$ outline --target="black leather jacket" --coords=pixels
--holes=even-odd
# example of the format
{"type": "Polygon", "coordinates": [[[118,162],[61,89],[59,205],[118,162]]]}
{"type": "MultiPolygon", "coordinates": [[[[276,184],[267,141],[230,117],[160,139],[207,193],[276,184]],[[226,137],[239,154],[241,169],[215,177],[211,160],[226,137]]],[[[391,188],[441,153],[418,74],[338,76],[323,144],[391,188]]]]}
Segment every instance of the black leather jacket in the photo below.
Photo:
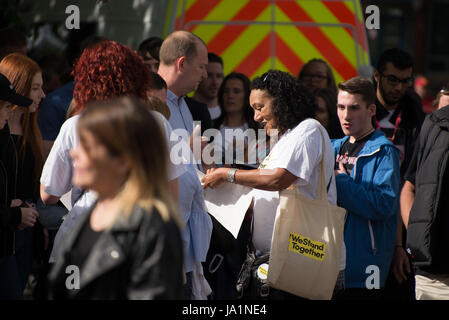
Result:
{"type": "Polygon", "coordinates": [[[149,299],[183,299],[183,269],[182,242],[179,228],[173,221],[165,222],[155,208],[151,213],[138,207],[134,209],[128,220],[123,219],[116,221],[110,229],[103,231],[93,246],[83,266],[79,267],[79,289],[67,289],[66,284],[68,277],[76,273],[66,272],[70,262],[70,252],[85,222],[90,216],[94,205],[89,212],[83,215],[62,243],[49,277],[50,285],[50,298],[59,299],[98,299],[102,300],[149,299]]]}
{"type": "Polygon", "coordinates": [[[0,257],[13,254],[14,252],[14,231],[21,221],[21,213],[20,208],[10,208],[11,199],[9,190],[10,186],[8,183],[8,172],[2,160],[6,153],[5,148],[9,138],[9,133],[5,130],[0,130],[0,257]]]}

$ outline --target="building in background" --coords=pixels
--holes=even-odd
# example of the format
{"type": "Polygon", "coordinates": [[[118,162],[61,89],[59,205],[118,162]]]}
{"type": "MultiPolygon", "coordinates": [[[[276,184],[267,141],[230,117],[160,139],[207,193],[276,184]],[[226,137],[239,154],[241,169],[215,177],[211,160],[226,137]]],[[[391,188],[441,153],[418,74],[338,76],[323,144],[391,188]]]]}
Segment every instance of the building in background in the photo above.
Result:
{"type": "MultiPolygon", "coordinates": [[[[223,14],[223,10],[235,10],[256,1],[259,6],[270,5],[276,0],[104,0],[5,0],[0,3],[2,19],[0,25],[21,23],[29,29],[29,50],[38,49],[45,52],[66,50],[70,52],[77,47],[82,39],[93,33],[124,43],[134,48],[144,39],[153,36],[163,37],[176,28],[182,21],[184,27],[193,29],[204,38],[206,23],[220,31],[220,25],[209,21],[218,21],[223,14]],[[65,29],[66,7],[75,3],[80,9],[81,30],[69,30],[65,29]],[[197,9],[192,11],[180,22],[181,12],[188,13],[195,5],[197,9]]],[[[398,47],[410,52],[415,60],[415,72],[427,76],[430,89],[435,91],[449,79],[449,45],[446,22],[449,21],[449,0],[360,0],[360,9],[363,15],[368,5],[377,5],[380,10],[380,30],[366,30],[368,59],[372,64],[376,63],[380,53],[387,48],[398,47]]],[[[281,4],[272,10],[259,12],[257,16],[257,8],[244,12],[239,19],[249,21],[276,22],[272,25],[276,32],[293,51],[298,51],[294,43],[288,42],[293,29],[277,22],[289,22],[305,12],[312,20],[319,21],[315,17],[316,12],[329,22],[344,21],[344,16],[339,17],[334,8],[339,6],[338,2],[344,2],[350,13],[354,11],[350,3],[359,4],[356,0],[337,1],[333,0],[316,0],[284,1],[277,0],[281,4]],[[281,10],[293,3],[304,10],[281,10]],[[318,11],[312,6],[320,6],[325,10],[318,11]],[[276,16],[273,21],[273,12],[276,16]]],[[[295,73],[295,69],[278,60],[259,65],[259,67],[281,67],[295,73]]],[[[268,48],[273,48],[272,43],[280,40],[270,36],[268,48]]],[[[355,53],[347,61],[356,66],[355,53]]],[[[327,34],[330,27],[322,26],[321,33],[327,34]]],[[[237,63],[225,63],[231,68],[239,68],[237,63]]],[[[229,32],[234,32],[239,28],[236,26],[225,29],[229,32]]],[[[206,33],[206,42],[214,40],[206,33]]],[[[228,22],[233,17],[228,17],[224,22],[228,22]]],[[[261,58],[255,54],[254,59],[261,58]]],[[[336,72],[338,80],[340,72],[336,72]]]]}
{"type": "Polygon", "coordinates": [[[367,32],[372,64],[376,63],[381,52],[387,48],[398,47],[411,53],[414,58],[415,73],[425,75],[429,81],[429,88],[435,96],[441,86],[447,83],[449,79],[449,43],[448,38],[449,0],[361,0],[362,8],[374,4],[380,8],[380,29],[367,32]]]}

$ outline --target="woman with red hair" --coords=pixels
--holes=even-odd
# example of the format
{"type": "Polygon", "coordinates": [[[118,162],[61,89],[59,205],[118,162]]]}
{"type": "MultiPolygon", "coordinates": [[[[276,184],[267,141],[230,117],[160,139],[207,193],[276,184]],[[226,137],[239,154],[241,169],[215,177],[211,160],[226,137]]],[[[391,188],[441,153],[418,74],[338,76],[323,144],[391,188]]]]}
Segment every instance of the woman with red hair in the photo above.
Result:
{"type": "Polygon", "coordinates": [[[130,48],[114,41],[104,41],[89,49],[85,50],[76,64],[73,72],[75,80],[74,97],[77,113],[83,110],[89,101],[96,100],[104,100],[115,97],[127,95],[147,100],[147,94],[150,83],[150,75],[146,67],[142,67],[143,60],[130,48]]]}
{"type": "MultiPolygon", "coordinates": [[[[75,115],[67,120],[62,126],[43,168],[41,179],[41,196],[44,204],[54,204],[65,194],[71,191],[71,209],[68,215],[61,225],[57,233],[49,262],[55,262],[56,253],[62,239],[72,228],[76,221],[95,202],[96,197],[92,191],[80,189],[72,184],[72,178],[73,170],[69,152],[78,145],[78,137],[75,133],[80,114],[89,102],[103,100],[121,96],[131,96],[145,101],[150,109],[153,109],[147,95],[151,81],[148,69],[144,65],[142,58],[136,54],[133,50],[126,46],[113,41],[103,41],[95,46],[85,49],[75,66],[73,71],[75,82],[74,93],[75,115]]],[[[169,162],[169,181],[175,196],[177,196],[177,178],[186,171],[183,165],[176,166],[169,162]]],[[[171,128],[168,122],[161,114],[157,113],[158,118],[165,128],[165,132],[168,144],[171,132],[171,128]]]]}
{"type": "MultiPolygon", "coordinates": [[[[6,76],[18,94],[29,98],[33,101],[27,108],[13,106],[8,125],[4,130],[10,135],[7,144],[2,146],[6,152],[7,157],[4,161],[8,175],[8,192],[12,207],[26,207],[35,208],[39,197],[39,179],[42,169],[43,162],[42,147],[42,138],[37,121],[37,112],[40,102],[45,96],[42,87],[43,83],[41,70],[37,63],[20,53],[11,53],[0,61],[0,73],[6,76]]],[[[29,227],[15,232],[15,255],[21,283],[19,289],[23,292],[31,270],[33,255],[33,235],[34,227],[29,227]]]]}

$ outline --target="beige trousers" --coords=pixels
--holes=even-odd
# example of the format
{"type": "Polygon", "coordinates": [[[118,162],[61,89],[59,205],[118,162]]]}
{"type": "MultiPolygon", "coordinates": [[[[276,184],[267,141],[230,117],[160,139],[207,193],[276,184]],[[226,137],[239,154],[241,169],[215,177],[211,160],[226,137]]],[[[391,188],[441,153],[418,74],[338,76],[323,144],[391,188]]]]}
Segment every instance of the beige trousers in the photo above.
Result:
{"type": "Polygon", "coordinates": [[[417,300],[449,300],[449,274],[443,275],[438,275],[427,273],[423,275],[416,275],[415,278],[416,285],[415,288],[415,295],[417,300]]]}

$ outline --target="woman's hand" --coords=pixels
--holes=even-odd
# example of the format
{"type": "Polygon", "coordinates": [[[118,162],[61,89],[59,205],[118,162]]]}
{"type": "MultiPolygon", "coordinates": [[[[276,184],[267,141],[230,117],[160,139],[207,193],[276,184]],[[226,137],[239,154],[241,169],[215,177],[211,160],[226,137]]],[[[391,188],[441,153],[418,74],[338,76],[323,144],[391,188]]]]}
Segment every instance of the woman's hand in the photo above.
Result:
{"type": "Polygon", "coordinates": [[[34,208],[30,207],[27,208],[23,207],[19,209],[21,210],[21,212],[22,220],[21,218],[21,223],[18,227],[19,230],[23,230],[27,227],[33,227],[37,219],[39,214],[38,213],[34,208]]]}
{"type": "Polygon", "coordinates": [[[208,187],[213,188],[217,187],[223,183],[227,181],[227,177],[229,169],[230,168],[214,168],[207,170],[207,171],[206,175],[202,178],[201,182],[203,186],[204,189],[208,187]]]}
{"type": "Polygon", "coordinates": [[[14,199],[10,201],[12,202],[11,203],[10,207],[20,207],[23,203],[23,201],[19,199],[14,199]]]}

